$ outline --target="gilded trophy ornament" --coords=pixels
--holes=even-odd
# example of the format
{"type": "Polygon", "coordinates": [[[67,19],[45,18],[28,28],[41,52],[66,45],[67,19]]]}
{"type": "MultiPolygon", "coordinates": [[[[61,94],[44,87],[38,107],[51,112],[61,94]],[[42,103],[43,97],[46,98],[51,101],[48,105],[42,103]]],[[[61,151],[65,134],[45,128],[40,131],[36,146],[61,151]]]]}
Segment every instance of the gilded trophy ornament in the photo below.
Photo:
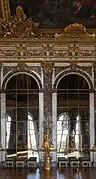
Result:
{"type": "Polygon", "coordinates": [[[11,19],[7,22],[0,22],[0,36],[5,38],[6,37],[17,38],[32,37],[39,37],[41,36],[42,38],[42,33],[40,31],[38,27],[39,27],[39,23],[37,22],[33,22],[31,18],[27,18],[22,7],[20,6],[19,5],[16,9],[16,13],[15,17],[11,17],[11,19]]]}

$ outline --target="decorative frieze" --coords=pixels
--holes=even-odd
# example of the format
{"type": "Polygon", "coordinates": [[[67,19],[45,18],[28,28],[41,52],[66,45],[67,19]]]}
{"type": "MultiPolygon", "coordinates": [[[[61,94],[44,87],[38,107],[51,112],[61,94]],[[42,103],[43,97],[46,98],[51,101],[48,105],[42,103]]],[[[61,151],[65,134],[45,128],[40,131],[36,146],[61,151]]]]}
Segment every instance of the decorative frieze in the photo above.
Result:
{"type": "Polygon", "coordinates": [[[88,44],[86,48],[86,44],[79,44],[77,45],[73,43],[69,44],[66,44],[65,42],[58,44],[58,41],[54,43],[54,41],[48,43],[40,41],[34,41],[34,44],[31,40],[30,44],[27,40],[26,42],[22,41],[21,43],[17,42],[15,43],[11,41],[10,43],[5,41],[5,43],[1,42],[0,43],[0,57],[3,58],[7,57],[5,58],[13,57],[18,58],[18,61],[20,61],[20,58],[65,58],[76,58],[74,59],[81,58],[95,58],[96,56],[96,52],[95,45],[90,45],[88,44]]]}

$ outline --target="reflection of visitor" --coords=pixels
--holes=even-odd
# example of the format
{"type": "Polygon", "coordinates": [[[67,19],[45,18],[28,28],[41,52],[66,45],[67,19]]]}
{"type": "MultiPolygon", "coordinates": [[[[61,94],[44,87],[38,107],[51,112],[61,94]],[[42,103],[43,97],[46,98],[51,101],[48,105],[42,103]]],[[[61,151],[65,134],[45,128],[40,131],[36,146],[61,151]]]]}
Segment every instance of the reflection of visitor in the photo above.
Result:
{"type": "Polygon", "coordinates": [[[77,16],[82,18],[83,17],[91,17],[92,16],[93,18],[93,14],[95,17],[96,9],[96,4],[95,0],[80,0],[82,1],[78,0],[76,1],[74,1],[73,6],[74,8],[75,6],[75,12],[74,10],[73,14],[77,15],[77,16]]]}
{"type": "Polygon", "coordinates": [[[81,131],[81,118],[79,114],[76,118],[76,125],[75,132],[76,130],[75,135],[75,147],[78,151],[80,149],[81,139],[80,141],[81,131]]]}
{"type": "Polygon", "coordinates": [[[72,135],[70,137],[71,147],[70,145],[71,149],[71,152],[74,152],[75,146],[75,130],[73,128],[72,135]]]}
{"type": "Polygon", "coordinates": [[[74,152],[74,147],[75,149],[74,142],[74,137],[71,141],[71,152],[74,152]]]}

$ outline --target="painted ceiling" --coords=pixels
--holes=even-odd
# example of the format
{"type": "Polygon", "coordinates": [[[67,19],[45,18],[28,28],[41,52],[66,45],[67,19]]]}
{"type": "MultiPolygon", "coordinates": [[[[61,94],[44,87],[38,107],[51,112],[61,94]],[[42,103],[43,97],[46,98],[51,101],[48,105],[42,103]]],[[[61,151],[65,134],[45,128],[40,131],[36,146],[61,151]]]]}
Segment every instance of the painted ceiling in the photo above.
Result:
{"type": "Polygon", "coordinates": [[[68,25],[74,23],[79,23],[89,28],[96,28],[96,0],[9,0],[10,9],[12,17],[13,15],[14,17],[16,12],[16,8],[19,4],[24,10],[25,14],[29,17],[34,21],[40,22],[41,29],[42,28],[63,28],[68,25]]]}

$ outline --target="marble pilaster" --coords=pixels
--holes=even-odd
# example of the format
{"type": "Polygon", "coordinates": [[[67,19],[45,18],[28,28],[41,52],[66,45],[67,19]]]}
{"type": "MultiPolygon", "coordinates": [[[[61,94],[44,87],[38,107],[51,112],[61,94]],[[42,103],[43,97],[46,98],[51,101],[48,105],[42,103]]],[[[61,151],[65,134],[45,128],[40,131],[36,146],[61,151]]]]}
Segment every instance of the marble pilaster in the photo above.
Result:
{"type": "Polygon", "coordinates": [[[43,161],[43,152],[41,152],[41,148],[43,147],[43,132],[44,134],[43,128],[43,124],[44,114],[44,110],[43,97],[44,96],[42,92],[40,93],[39,94],[39,158],[42,163],[43,161]]]}
{"type": "MultiPolygon", "coordinates": [[[[94,131],[95,133],[94,128],[94,93],[90,93],[90,103],[89,101],[90,105],[90,131],[89,129],[90,133],[90,150],[92,151],[92,150],[94,146],[94,140],[95,138],[94,133],[95,135],[94,131]]],[[[90,159],[92,163],[93,161],[93,152],[91,152],[90,153],[90,159]]]]}
{"type": "Polygon", "coordinates": [[[57,93],[52,93],[52,125],[53,123],[52,130],[52,143],[54,147],[53,158],[53,162],[56,163],[57,161],[57,150],[56,152],[57,144],[57,93]]]}
{"type": "Polygon", "coordinates": [[[5,118],[6,110],[6,106],[5,108],[6,104],[5,102],[6,98],[5,93],[1,93],[1,139],[2,153],[2,161],[5,161],[5,153],[6,145],[5,147],[6,140],[6,136],[5,129],[6,125],[5,127],[6,123],[5,118]]]}

